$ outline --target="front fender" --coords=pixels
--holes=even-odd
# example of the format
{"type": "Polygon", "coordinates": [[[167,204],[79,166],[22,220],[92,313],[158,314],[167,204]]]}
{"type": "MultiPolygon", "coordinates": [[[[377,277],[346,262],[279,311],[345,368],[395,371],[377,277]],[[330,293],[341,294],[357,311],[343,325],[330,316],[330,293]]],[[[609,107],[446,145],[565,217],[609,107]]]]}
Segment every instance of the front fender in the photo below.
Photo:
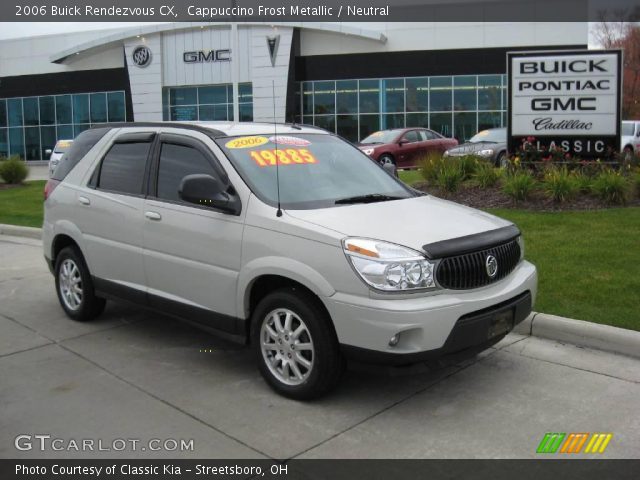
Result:
{"type": "Polygon", "coordinates": [[[244,265],[238,277],[237,296],[237,313],[244,319],[248,318],[249,312],[249,303],[251,286],[256,279],[264,275],[276,275],[291,279],[303,285],[319,297],[328,297],[334,294],[335,290],[321,274],[304,263],[286,257],[270,256],[253,260],[244,265]]]}

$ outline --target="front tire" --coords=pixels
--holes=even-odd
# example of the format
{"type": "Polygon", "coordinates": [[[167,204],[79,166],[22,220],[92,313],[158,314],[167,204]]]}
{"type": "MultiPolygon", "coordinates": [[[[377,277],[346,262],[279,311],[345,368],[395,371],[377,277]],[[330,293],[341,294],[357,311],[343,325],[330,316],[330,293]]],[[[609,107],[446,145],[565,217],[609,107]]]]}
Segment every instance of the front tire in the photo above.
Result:
{"type": "Polygon", "coordinates": [[[344,368],[344,361],[340,353],[338,342],[327,315],[315,297],[296,288],[285,288],[271,293],[259,302],[252,317],[252,341],[260,372],[270,387],[283,396],[299,400],[307,400],[320,397],[335,388],[339,381],[344,368]]]}
{"type": "Polygon", "coordinates": [[[76,247],[66,247],[60,251],[56,258],[55,273],[56,292],[60,303],[67,316],[76,321],[89,321],[100,315],[104,309],[106,303],[105,299],[96,297],[91,277],[83,257],[76,247]]]}
{"type": "Polygon", "coordinates": [[[627,145],[623,150],[623,160],[628,163],[629,162],[633,159],[634,153],[633,149],[631,146],[627,145]]]}

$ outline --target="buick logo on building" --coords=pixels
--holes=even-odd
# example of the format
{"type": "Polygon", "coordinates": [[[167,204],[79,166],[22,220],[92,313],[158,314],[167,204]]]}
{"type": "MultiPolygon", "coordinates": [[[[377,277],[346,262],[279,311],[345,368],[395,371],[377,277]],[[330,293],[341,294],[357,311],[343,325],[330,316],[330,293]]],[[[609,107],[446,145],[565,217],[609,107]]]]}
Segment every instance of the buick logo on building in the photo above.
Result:
{"type": "Polygon", "coordinates": [[[152,57],[152,53],[149,47],[142,45],[137,47],[133,50],[132,57],[133,63],[137,66],[141,68],[145,68],[151,63],[152,57]]]}
{"type": "Polygon", "coordinates": [[[487,255],[485,265],[487,274],[489,278],[493,278],[496,276],[498,269],[498,263],[496,258],[492,255],[487,255]]]}

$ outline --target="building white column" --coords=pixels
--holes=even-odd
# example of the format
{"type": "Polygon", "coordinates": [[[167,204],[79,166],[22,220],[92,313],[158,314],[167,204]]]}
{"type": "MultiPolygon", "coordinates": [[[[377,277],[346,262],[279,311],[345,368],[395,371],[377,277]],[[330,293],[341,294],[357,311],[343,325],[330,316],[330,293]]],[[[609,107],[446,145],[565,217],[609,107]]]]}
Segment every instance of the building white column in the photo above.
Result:
{"type": "Polygon", "coordinates": [[[238,86],[240,74],[240,57],[238,24],[235,22],[231,24],[231,43],[232,45],[231,50],[232,59],[231,63],[232,71],[233,110],[233,117],[236,122],[240,121],[239,114],[239,86],[238,86]]]}

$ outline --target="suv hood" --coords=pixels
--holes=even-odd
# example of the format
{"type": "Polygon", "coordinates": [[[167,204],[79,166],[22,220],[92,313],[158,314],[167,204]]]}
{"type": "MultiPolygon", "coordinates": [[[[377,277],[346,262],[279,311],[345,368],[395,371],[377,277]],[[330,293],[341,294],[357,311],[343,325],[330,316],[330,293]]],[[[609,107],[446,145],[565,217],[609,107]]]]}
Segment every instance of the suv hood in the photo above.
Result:
{"type": "Polygon", "coordinates": [[[363,237],[387,241],[412,248],[423,252],[422,246],[431,243],[502,228],[512,223],[481,211],[428,195],[408,199],[375,203],[338,206],[331,208],[312,210],[287,210],[287,214],[295,218],[323,228],[328,228],[345,236],[363,237]]]}

